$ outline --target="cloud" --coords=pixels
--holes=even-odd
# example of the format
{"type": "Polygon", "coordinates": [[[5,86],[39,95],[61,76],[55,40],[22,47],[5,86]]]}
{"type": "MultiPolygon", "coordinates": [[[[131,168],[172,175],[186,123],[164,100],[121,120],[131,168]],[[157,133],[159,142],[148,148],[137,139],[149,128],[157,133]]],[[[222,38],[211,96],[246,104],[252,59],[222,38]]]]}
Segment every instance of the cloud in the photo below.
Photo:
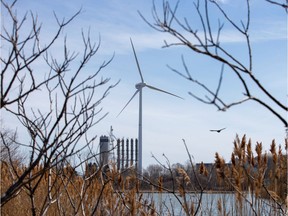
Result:
{"type": "Polygon", "coordinates": [[[229,1],[230,0],[214,0],[218,3],[227,4],[229,1]]]}

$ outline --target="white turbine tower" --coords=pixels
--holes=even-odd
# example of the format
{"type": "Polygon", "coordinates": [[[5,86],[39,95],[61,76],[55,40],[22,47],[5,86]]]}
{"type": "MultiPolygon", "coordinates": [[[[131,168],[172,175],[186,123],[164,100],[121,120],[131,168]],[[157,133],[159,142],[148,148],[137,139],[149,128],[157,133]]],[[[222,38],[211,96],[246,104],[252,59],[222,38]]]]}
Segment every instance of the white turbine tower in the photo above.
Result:
{"type": "Polygon", "coordinates": [[[139,93],[139,116],[138,135],[138,158],[137,169],[140,174],[142,174],[142,89],[145,87],[147,87],[153,90],[155,90],[164,93],[183,99],[183,98],[171,93],[158,88],[152,86],[145,83],[144,80],[140,67],[136,54],[133,43],[131,37],[130,40],[132,47],[134,55],[137,65],[138,70],[141,78],[141,82],[135,85],[136,89],[136,91],[118,115],[119,116],[122,112],[128,105],[137,94],[139,93]]]}

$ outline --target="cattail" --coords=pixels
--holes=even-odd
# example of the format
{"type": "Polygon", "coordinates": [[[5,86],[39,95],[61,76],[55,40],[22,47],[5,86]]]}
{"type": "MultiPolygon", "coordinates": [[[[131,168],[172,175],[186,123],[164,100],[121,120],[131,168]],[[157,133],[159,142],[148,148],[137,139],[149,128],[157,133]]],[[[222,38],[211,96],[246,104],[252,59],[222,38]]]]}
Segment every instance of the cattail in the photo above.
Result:
{"type": "Polygon", "coordinates": [[[240,146],[240,155],[239,157],[241,165],[242,165],[244,164],[246,159],[245,156],[246,141],[246,136],[245,134],[242,138],[240,146]]]}
{"type": "Polygon", "coordinates": [[[225,163],[223,158],[219,156],[218,152],[216,152],[215,155],[215,160],[216,168],[219,169],[223,168],[223,167],[225,163]]]}
{"type": "Polygon", "coordinates": [[[231,157],[231,161],[233,166],[236,166],[235,154],[232,152],[231,157]]]}
{"type": "Polygon", "coordinates": [[[181,168],[178,168],[179,175],[180,174],[183,178],[185,183],[187,186],[190,182],[190,178],[185,170],[181,168]]]}
{"type": "Polygon", "coordinates": [[[190,213],[190,215],[194,215],[195,214],[195,210],[194,207],[195,209],[193,202],[191,202],[190,213]]]}
{"type": "MultiPolygon", "coordinates": [[[[251,158],[251,164],[252,166],[255,167],[255,160],[254,160],[254,157],[251,158]]],[[[253,155],[252,155],[253,156],[253,155]]]]}
{"type": "Polygon", "coordinates": [[[275,178],[278,179],[279,179],[281,174],[280,173],[280,168],[278,166],[275,171],[275,178]]]}
{"type": "Polygon", "coordinates": [[[163,178],[161,175],[158,179],[158,187],[159,185],[158,191],[161,193],[163,189],[163,178]]]}
{"type": "Polygon", "coordinates": [[[270,150],[271,154],[275,154],[276,152],[276,147],[275,140],[273,140],[271,146],[270,145],[270,150]]]}
{"type": "Polygon", "coordinates": [[[220,197],[217,201],[217,208],[220,216],[222,213],[222,204],[221,199],[220,197]]]}
{"type": "Polygon", "coordinates": [[[277,165],[277,158],[276,147],[275,140],[273,140],[270,148],[270,151],[272,155],[273,161],[274,164],[277,165]]]}
{"type": "Polygon", "coordinates": [[[224,168],[225,164],[225,160],[222,157],[221,158],[217,152],[215,154],[215,163],[218,176],[219,177],[221,178],[219,179],[224,179],[225,177],[224,168]]]}
{"type": "Polygon", "coordinates": [[[258,164],[259,168],[261,165],[261,161],[262,147],[262,143],[258,143],[258,141],[255,148],[257,154],[258,164]]]}
{"type": "Polygon", "coordinates": [[[248,163],[251,164],[252,164],[253,156],[253,154],[251,146],[251,139],[249,139],[247,146],[247,155],[248,163]]]}
{"type": "Polygon", "coordinates": [[[202,161],[199,168],[199,173],[205,176],[208,176],[208,171],[206,167],[202,161]]]}
{"type": "Polygon", "coordinates": [[[265,151],[264,158],[264,166],[267,166],[268,158],[267,153],[265,151]]]}
{"type": "Polygon", "coordinates": [[[282,153],[282,149],[280,144],[278,150],[278,154],[279,158],[281,158],[283,154],[282,153]]]}
{"type": "Polygon", "coordinates": [[[234,148],[233,152],[236,154],[239,159],[241,159],[241,148],[239,146],[240,140],[238,135],[237,134],[236,138],[233,143],[234,143],[234,148]]]}
{"type": "Polygon", "coordinates": [[[241,143],[241,149],[245,149],[246,143],[246,136],[245,134],[242,138],[241,143]]]}
{"type": "MultiPolygon", "coordinates": [[[[186,192],[184,188],[183,185],[179,184],[178,192],[179,192],[180,197],[183,197],[184,199],[186,192]]],[[[184,206],[183,206],[184,208],[186,207],[184,206]]]]}

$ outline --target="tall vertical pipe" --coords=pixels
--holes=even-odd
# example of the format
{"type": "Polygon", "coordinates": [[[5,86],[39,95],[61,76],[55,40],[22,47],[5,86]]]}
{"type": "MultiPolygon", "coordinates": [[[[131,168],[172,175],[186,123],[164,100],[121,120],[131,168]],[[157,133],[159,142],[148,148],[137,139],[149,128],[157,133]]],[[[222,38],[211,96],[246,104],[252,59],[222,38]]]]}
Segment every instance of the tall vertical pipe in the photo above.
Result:
{"type": "Polygon", "coordinates": [[[117,139],[117,170],[120,170],[120,139],[117,139]]]}
{"type": "Polygon", "coordinates": [[[130,143],[131,141],[130,146],[130,166],[134,165],[133,164],[133,149],[134,145],[133,147],[134,143],[132,138],[131,140],[130,143]]]}
{"type": "Polygon", "coordinates": [[[121,142],[122,151],[121,160],[121,170],[124,170],[124,139],[122,139],[121,142]]]}
{"type": "Polygon", "coordinates": [[[129,166],[129,139],[126,139],[126,168],[130,167],[129,166]]]}

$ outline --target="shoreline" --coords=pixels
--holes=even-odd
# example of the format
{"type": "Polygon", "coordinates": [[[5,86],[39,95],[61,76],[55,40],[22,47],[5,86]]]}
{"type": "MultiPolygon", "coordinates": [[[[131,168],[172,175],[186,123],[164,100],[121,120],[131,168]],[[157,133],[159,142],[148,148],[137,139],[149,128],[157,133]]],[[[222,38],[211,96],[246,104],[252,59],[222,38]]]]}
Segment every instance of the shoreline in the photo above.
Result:
{"type": "MultiPolygon", "coordinates": [[[[170,192],[166,191],[160,191],[144,190],[139,190],[138,194],[139,193],[145,193],[149,194],[154,193],[159,194],[157,193],[170,194],[176,193],[174,194],[179,194],[179,191],[170,192]]],[[[203,191],[202,193],[205,194],[232,194],[236,192],[237,191],[203,191]]],[[[189,194],[193,194],[191,193],[200,194],[201,192],[199,191],[188,191],[184,193],[189,194]]],[[[117,191],[119,190],[115,191],[118,193],[123,193],[123,191],[117,191]]],[[[242,191],[245,192],[249,192],[247,191],[242,191]]],[[[127,191],[129,191],[128,189],[127,191]]]]}

